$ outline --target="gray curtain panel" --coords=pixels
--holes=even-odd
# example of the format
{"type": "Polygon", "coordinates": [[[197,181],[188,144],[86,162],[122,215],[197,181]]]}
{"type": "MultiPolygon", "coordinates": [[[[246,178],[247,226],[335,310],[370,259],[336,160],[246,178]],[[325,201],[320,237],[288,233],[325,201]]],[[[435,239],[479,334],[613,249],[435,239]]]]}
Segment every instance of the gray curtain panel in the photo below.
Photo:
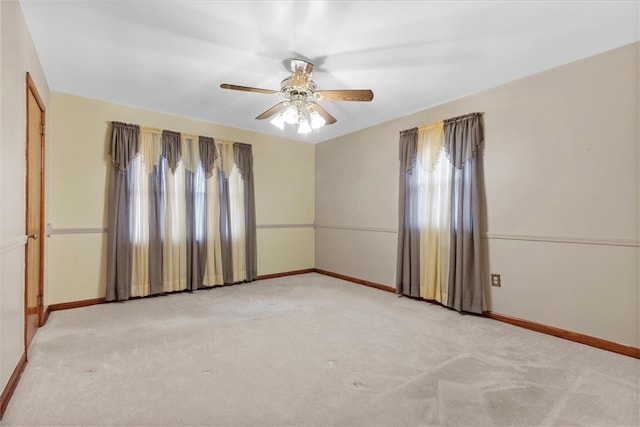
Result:
{"type": "Polygon", "coordinates": [[[485,307],[485,271],[483,259],[484,255],[482,237],[486,220],[484,201],[484,185],[482,173],[482,149],[484,141],[482,115],[477,113],[444,120],[445,151],[453,166],[451,206],[451,244],[448,295],[448,306],[457,310],[481,314],[485,307]]]}
{"type": "Polygon", "coordinates": [[[218,172],[219,174],[219,218],[221,245],[221,257],[223,272],[223,284],[230,284],[234,283],[233,278],[233,261],[232,254],[231,231],[230,202],[229,204],[229,186],[228,177],[225,176],[223,168],[220,168],[218,172]]]}
{"type": "MultiPolygon", "coordinates": [[[[186,222],[186,251],[187,273],[187,289],[196,290],[204,286],[204,279],[207,251],[206,239],[207,231],[206,219],[207,215],[207,205],[206,180],[198,177],[196,173],[186,170],[185,175],[186,218],[190,219],[186,222]]],[[[204,137],[200,136],[198,141],[200,157],[200,166],[206,178],[213,176],[212,175],[217,155],[213,138],[204,137]]]]}
{"type": "Polygon", "coordinates": [[[165,176],[169,167],[174,172],[181,155],[181,142],[180,133],[164,130],[162,134],[162,151],[158,164],[154,166],[149,178],[149,278],[151,295],[163,293],[163,251],[165,212],[165,176]]]}
{"type": "Polygon", "coordinates": [[[186,276],[188,290],[196,290],[201,287],[204,276],[204,263],[201,262],[201,253],[205,250],[204,245],[199,245],[197,237],[198,233],[198,225],[195,220],[198,201],[198,186],[196,173],[185,169],[185,212],[187,220],[186,223],[186,276]]]}
{"type": "Polygon", "coordinates": [[[112,122],[112,133],[111,144],[109,152],[112,162],[110,173],[107,246],[107,272],[105,301],[125,300],[130,297],[132,265],[132,244],[130,235],[131,225],[131,206],[132,198],[131,187],[132,177],[130,165],[136,154],[139,140],[139,126],[117,122],[112,122]]]}
{"type": "Polygon", "coordinates": [[[255,205],[253,169],[252,145],[235,142],[233,147],[234,149],[234,160],[240,171],[244,184],[245,223],[246,247],[246,267],[247,281],[252,281],[256,279],[257,275],[257,251],[256,228],[255,205]]]}
{"type": "MultiPolygon", "coordinates": [[[[206,238],[207,232],[207,225],[206,220],[208,208],[208,198],[210,197],[206,192],[206,180],[212,176],[217,156],[217,152],[213,138],[200,136],[199,141],[200,165],[202,168],[205,176],[205,180],[193,180],[194,185],[201,186],[196,188],[192,198],[193,217],[203,218],[201,223],[193,222],[193,225],[187,225],[187,262],[191,267],[192,271],[188,273],[188,282],[191,290],[202,286],[213,285],[204,283],[204,275],[206,266],[207,246],[206,238]],[[190,254],[189,246],[191,246],[193,252],[190,254]],[[198,240],[196,235],[203,237],[198,240]]],[[[187,217],[189,217],[189,202],[187,205],[187,217]]],[[[187,190],[187,198],[189,193],[189,184],[187,190]]]]}
{"type": "Polygon", "coordinates": [[[416,297],[420,297],[420,231],[418,225],[418,198],[411,195],[416,187],[414,169],[417,159],[417,145],[418,127],[400,132],[400,157],[399,198],[398,256],[396,275],[396,293],[416,297]]]}
{"type": "Polygon", "coordinates": [[[163,190],[165,171],[167,167],[167,163],[165,158],[161,158],[160,162],[154,166],[149,178],[149,273],[150,295],[163,293],[163,226],[165,219],[165,193],[163,190]]]}

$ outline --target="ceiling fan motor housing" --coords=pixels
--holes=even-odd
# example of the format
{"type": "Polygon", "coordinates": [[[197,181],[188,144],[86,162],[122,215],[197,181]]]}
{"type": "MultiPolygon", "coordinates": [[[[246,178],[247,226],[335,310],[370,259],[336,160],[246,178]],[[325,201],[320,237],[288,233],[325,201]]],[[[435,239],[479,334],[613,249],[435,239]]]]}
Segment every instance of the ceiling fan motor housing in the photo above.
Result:
{"type": "Polygon", "coordinates": [[[315,83],[311,80],[301,81],[292,76],[286,78],[281,81],[281,93],[287,98],[292,100],[298,96],[302,96],[306,100],[313,100],[313,95],[317,87],[315,83]],[[302,83],[303,85],[299,85],[302,83]]]}

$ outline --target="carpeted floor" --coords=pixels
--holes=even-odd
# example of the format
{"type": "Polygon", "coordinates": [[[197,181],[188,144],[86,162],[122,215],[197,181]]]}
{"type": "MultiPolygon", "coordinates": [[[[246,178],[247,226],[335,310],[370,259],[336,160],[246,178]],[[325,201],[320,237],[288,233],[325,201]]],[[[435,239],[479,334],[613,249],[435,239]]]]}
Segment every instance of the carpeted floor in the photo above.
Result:
{"type": "Polygon", "coordinates": [[[540,334],[478,316],[464,315],[433,305],[317,274],[307,274],[202,291],[55,312],[37,335],[30,351],[30,360],[0,425],[96,425],[192,426],[201,425],[240,426],[425,426],[429,425],[610,426],[639,426],[639,360],[540,334]]]}

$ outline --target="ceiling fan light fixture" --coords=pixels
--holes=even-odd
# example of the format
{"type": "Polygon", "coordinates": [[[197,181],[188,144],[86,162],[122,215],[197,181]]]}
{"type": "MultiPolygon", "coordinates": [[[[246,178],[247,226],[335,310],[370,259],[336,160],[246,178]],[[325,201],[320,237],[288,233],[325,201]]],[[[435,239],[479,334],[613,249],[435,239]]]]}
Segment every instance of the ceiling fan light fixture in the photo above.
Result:
{"type": "Polygon", "coordinates": [[[269,122],[283,131],[286,125],[292,125],[297,126],[297,134],[307,134],[322,127],[326,124],[326,119],[314,109],[313,103],[299,102],[292,102],[286,104],[269,122]]]}
{"type": "Polygon", "coordinates": [[[325,125],[326,121],[318,112],[314,111],[310,113],[310,116],[311,128],[315,130],[320,128],[325,125]]]}
{"type": "Polygon", "coordinates": [[[312,130],[312,128],[309,123],[307,119],[303,120],[299,123],[297,134],[307,134],[311,132],[312,130]]]}
{"type": "Polygon", "coordinates": [[[278,114],[269,122],[281,130],[284,130],[285,124],[285,122],[282,116],[282,114],[278,114]]]}
{"type": "Polygon", "coordinates": [[[298,114],[299,116],[298,110],[295,105],[291,104],[283,111],[281,116],[284,122],[288,124],[294,124],[298,123],[298,114]]]}

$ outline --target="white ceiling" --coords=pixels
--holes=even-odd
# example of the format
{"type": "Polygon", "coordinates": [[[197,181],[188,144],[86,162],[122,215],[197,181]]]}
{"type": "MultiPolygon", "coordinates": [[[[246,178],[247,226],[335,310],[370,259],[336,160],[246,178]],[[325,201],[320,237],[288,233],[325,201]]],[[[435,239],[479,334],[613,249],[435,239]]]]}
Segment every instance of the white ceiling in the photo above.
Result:
{"type": "Polygon", "coordinates": [[[234,127],[315,143],[346,134],[488,88],[639,40],[639,1],[250,1],[191,1],[21,0],[23,11],[51,90],[165,112],[234,127]],[[279,90],[279,82],[290,73],[283,62],[292,57],[306,58],[317,65],[312,76],[319,89],[372,89],[375,95],[372,102],[321,102],[339,122],[308,135],[297,136],[294,130],[281,132],[266,120],[258,121],[253,118],[280,100],[278,96],[219,89],[221,82],[279,90]]]}

